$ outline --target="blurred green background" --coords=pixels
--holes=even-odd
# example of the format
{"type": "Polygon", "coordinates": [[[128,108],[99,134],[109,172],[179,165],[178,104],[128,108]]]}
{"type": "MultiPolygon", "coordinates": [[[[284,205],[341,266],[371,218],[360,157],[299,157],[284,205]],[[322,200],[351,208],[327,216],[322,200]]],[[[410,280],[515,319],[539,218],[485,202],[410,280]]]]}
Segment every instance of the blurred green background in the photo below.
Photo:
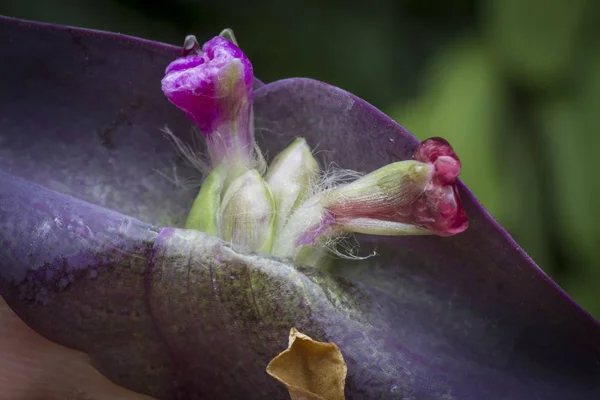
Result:
{"type": "Polygon", "coordinates": [[[451,142],[464,163],[462,178],[484,205],[547,272],[588,311],[600,318],[600,214],[596,208],[600,196],[600,180],[596,175],[596,150],[600,148],[600,43],[600,2],[592,0],[432,0],[336,2],[324,0],[247,2],[227,0],[154,0],[1,0],[0,14],[24,18],[119,32],[181,45],[185,34],[194,33],[201,41],[217,34],[224,26],[233,28],[240,44],[253,62],[257,76],[265,81],[300,75],[326,81],[354,93],[385,111],[420,138],[440,135],[451,142]]]}

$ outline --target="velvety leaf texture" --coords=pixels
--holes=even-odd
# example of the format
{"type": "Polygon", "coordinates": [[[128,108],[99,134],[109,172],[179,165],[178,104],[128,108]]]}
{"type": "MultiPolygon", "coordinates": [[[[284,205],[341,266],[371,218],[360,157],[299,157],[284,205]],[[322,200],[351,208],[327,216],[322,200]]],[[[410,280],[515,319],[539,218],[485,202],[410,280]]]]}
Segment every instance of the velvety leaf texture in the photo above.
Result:
{"type": "MultiPolygon", "coordinates": [[[[0,60],[0,294],[26,323],[50,340],[89,353],[95,367],[118,385],[162,399],[243,399],[286,398],[285,388],[265,373],[266,364],[284,348],[292,326],[318,341],[337,343],[347,364],[346,397],[352,399],[600,399],[600,326],[551,281],[477,202],[467,188],[459,186],[471,224],[467,231],[451,238],[427,237],[400,238],[358,237],[363,255],[375,249],[379,255],[360,261],[339,260],[323,271],[243,252],[200,232],[180,229],[198,188],[180,188],[174,178],[200,181],[201,176],[183,162],[160,130],[166,125],[185,141],[193,143],[189,122],[161,95],[160,82],[165,66],[180,53],[176,47],[118,35],[0,18],[0,60]]],[[[338,88],[309,79],[293,78],[265,84],[255,82],[256,135],[261,146],[271,158],[298,136],[305,137],[322,163],[366,172],[410,156],[418,141],[398,124],[362,100],[338,88]]]]}

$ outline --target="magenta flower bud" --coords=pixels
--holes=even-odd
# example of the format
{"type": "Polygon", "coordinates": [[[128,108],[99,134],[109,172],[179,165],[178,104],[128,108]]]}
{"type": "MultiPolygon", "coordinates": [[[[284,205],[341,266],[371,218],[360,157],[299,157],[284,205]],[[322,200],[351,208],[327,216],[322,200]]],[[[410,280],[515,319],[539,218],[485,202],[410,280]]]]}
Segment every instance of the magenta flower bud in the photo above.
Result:
{"type": "Polygon", "coordinates": [[[384,166],[354,181],[317,194],[302,204],[293,214],[282,231],[276,235],[273,253],[280,256],[294,256],[301,246],[313,245],[320,236],[334,236],[350,232],[391,236],[436,234],[440,236],[450,236],[464,231],[468,226],[468,220],[457,190],[457,181],[461,166],[460,162],[449,143],[439,138],[432,138],[424,141],[415,149],[412,160],[401,161],[384,166]]]}
{"type": "Polygon", "coordinates": [[[209,153],[214,166],[228,156],[251,159],[254,149],[252,113],[252,93],[253,73],[251,63],[244,53],[237,46],[221,36],[217,36],[204,44],[201,50],[194,36],[187,36],[184,46],[184,55],[170,64],[162,81],[162,90],[171,102],[186,113],[187,117],[197,125],[201,132],[207,139],[209,153]]]}
{"type": "Polygon", "coordinates": [[[442,138],[432,138],[424,141],[413,151],[413,160],[403,161],[388,165],[363,177],[355,182],[333,190],[327,197],[325,203],[326,210],[335,220],[335,226],[346,231],[384,235],[408,235],[433,233],[442,236],[450,236],[464,231],[468,225],[468,220],[460,199],[456,183],[462,165],[449,143],[442,138]]]}
{"type": "Polygon", "coordinates": [[[464,231],[468,226],[468,219],[460,198],[456,184],[461,168],[461,163],[451,146],[447,141],[441,138],[431,138],[424,141],[415,149],[412,159],[426,163],[433,164],[433,177],[422,196],[418,198],[413,207],[414,212],[413,217],[416,224],[423,226],[441,236],[449,236],[464,231]]]}

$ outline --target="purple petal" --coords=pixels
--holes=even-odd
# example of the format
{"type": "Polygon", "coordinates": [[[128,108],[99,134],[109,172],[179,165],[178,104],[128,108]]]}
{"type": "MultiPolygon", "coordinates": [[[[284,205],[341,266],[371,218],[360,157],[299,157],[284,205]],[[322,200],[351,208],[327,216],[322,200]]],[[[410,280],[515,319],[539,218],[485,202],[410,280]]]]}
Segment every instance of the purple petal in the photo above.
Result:
{"type": "MultiPolygon", "coordinates": [[[[365,254],[376,247],[380,255],[361,262],[347,262],[326,273],[238,253],[202,233],[165,228],[156,236],[158,229],[144,223],[180,225],[195,193],[178,191],[153,168],[168,175],[178,157],[157,131],[167,123],[180,135],[188,131],[187,121],[161,95],[159,84],[164,68],[180,49],[115,35],[0,19],[0,32],[7,43],[0,48],[1,62],[0,120],[0,243],[6,251],[0,252],[0,293],[28,324],[50,339],[89,352],[95,365],[117,383],[163,398],[204,394],[210,398],[280,398],[283,388],[265,377],[266,362],[286,346],[288,329],[293,325],[316,339],[336,341],[348,362],[347,398],[429,398],[592,399],[600,397],[600,326],[571,301],[524,253],[478,204],[469,191],[460,183],[461,195],[471,223],[469,230],[450,238],[433,237],[386,239],[364,236],[359,238],[365,254]],[[142,104],[129,113],[133,93],[138,93],[142,104]],[[111,138],[113,146],[106,146],[102,139],[111,138]],[[108,136],[97,134],[110,126],[108,136]],[[40,184],[43,188],[5,174],[40,184]]],[[[276,154],[297,135],[306,137],[310,145],[323,150],[320,161],[367,172],[396,160],[408,159],[419,142],[389,118],[363,101],[339,89],[307,79],[291,79],[266,85],[255,92],[256,136],[270,155],[276,154]]]]}
{"type": "Polygon", "coordinates": [[[205,136],[210,136],[224,124],[240,119],[248,122],[248,117],[244,118],[240,115],[246,113],[251,114],[252,85],[253,75],[251,63],[245,54],[235,45],[223,37],[217,36],[207,42],[203,45],[201,54],[190,54],[179,58],[168,65],[161,85],[163,91],[169,100],[184,112],[198,127],[205,136]]]}

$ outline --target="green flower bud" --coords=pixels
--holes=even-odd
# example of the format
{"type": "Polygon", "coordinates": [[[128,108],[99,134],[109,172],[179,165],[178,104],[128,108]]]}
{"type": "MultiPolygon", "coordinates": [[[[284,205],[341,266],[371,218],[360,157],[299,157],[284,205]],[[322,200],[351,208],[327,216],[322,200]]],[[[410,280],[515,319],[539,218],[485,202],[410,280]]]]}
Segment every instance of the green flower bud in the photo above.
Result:
{"type": "Polygon", "coordinates": [[[297,138],[274,159],[266,175],[265,179],[272,193],[277,207],[278,215],[276,226],[276,231],[280,232],[283,228],[292,212],[312,194],[314,185],[316,184],[319,174],[319,165],[313,156],[309,147],[304,138],[297,138]]]}
{"type": "Polygon", "coordinates": [[[413,223],[411,219],[415,211],[413,206],[418,198],[423,194],[431,182],[433,174],[433,167],[429,164],[413,160],[409,160],[389,164],[349,184],[343,185],[327,193],[322,204],[335,221],[336,228],[341,231],[382,235],[419,235],[433,233],[413,223]]]}
{"type": "Polygon", "coordinates": [[[324,205],[339,230],[380,235],[407,235],[436,234],[440,236],[452,236],[468,228],[468,219],[458,193],[457,179],[461,169],[460,161],[448,142],[440,138],[431,138],[422,142],[413,152],[413,160],[394,163],[384,167],[348,185],[343,185],[327,194],[324,205]]]}
{"type": "Polygon", "coordinates": [[[433,174],[433,168],[427,163],[411,160],[389,164],[351,183],[340,186],[327,193],[324,200],[324,205],[332,215],[344,218],[364,216],[383,219],[404,212],[423,193],[430,182],[433,174]]]}
{"type": "Polygon", "coordinates": [[[432,177],[432,169],[428,164],[412,160],[408,160],[387,165],[355,181],[315,195],[300,205],[293,213],[283,230],[278,232],[272,254],[282,257],[295,257],[302,246],[311,246],[321,235],[339,235],[345,232],[357,232],[386,235],[422,234],[426,233],[424,229],[410,224],[389,224],[398,213],[409,212],[411,206],[424,192],[432,177]]]}
{"type": "Polygon", "coordinates": [[[214,236],[219,236],[219,215],[221,199],[221,195],[227,175],[227,172],[223,166],[219,166],[209,173],[202,184],[200,191],[193,204],[184,228],[199,230],[214,236]]]}
{"type": "Polygon", "coordinates": [[[288,221],[282,230],[277,232],[272,253],[277,256],[282,257],[295,257],[300,246],[311,245],[315,243],[316,238],[330,231],[331,221],[328,217],[327,213],[323,206],[323,197],[321,193],[311,197],[311,198],[304,202],[293,212],[288,221]]]}
{"type": "Polygon", "coordinates": [[[303,203],[295,210],[282,231],[278,232],[273,250],[273,254],[283,257],[295,257],[302,246],[312,246],[320,236],[338,235],[348,232],[355,232],[385,235],[398,235],[425,234],[429,232],[421,227],[408,223],[401,223],[396,219],[404,213],[411,214],[413,205],[431,183],[433,169],[429,164],[412,160],[408,160],[387,165],[355,181],[315,195],[303,203]]]}
{"type": "Polygon", "coordinates": [[[244,246],[250,249],[267,253],[271,251],[273,243],[276,218],[276,207],[271,191],[259,173],[255,170],[250,170],[234,180],[225,192],[221,205],[221,238],[234,244],[244,246]]]}

